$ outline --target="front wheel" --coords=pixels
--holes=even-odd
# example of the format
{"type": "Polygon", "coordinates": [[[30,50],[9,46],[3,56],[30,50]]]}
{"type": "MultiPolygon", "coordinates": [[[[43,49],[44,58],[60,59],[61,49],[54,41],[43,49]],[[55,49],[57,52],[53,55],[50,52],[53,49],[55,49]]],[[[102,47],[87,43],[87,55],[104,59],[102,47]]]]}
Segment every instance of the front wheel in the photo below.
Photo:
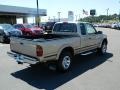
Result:
{"type": "Polygon", "coordinates": [[[70,69],[72,60],[72,54],[68,52],[62,52],[62,54],[61,54],[59,59],[58,62],[58,70],[64,72],[68,71],[70,69]]]}
{"type": "Polygon", "coordinates": [[[101,55],[105,54],[107,50],[107,43],[104,41],[101,46],[102,47],[98,49],[98,53],[101,55]]]}
{"type": "Polygon", "coordinates": [[[4,43],[5,41],[5,37],[3,36],[0,37],[0,42],[4,43]]]}

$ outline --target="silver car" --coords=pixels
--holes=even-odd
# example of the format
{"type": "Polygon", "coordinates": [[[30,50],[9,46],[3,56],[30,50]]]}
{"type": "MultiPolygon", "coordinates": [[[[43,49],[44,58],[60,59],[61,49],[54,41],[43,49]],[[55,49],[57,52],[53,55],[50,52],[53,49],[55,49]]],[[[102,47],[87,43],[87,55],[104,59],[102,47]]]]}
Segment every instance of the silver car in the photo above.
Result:
{"type": "Polygon", "coordinates": [[[20,36],[22,35],[22,32],[19,30],[14,28],[12,25],[8,24],[0,24],[0,42],[9,42],[10,40],[11,35],[12,36],[17,36],[15,37],[20,36]]]}

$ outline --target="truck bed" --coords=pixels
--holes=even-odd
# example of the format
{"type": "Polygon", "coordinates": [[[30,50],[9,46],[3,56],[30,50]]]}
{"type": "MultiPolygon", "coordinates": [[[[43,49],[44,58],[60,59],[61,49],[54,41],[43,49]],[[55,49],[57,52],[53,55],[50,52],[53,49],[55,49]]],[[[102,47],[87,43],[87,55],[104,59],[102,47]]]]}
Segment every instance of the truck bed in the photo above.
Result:
{"type": "Polygon", "coordinates": [[[54,34],[43,34],[45,35],[33,36],[19,36],[19,38],[32,39],[52,39],[59,38],[72,37],[72,35],[66,35],[54,34]]]}
{"type": "Polygon", "coordinates": [[[11,51],[18,52],[16,53],[21,53],[25,55],[36,57],[36,45],[41,44],[45,42],[48,42],[56,40],[64,39],[72,36],[68,35],[70,36],[63,35],[53,34],[44,34],[46,35],[34,36],[23,36],[15,37],[11,38],[11,51]]]}
{"type": "Polygon", "coordinates": [[[18,38],[22,40],[32,41],[37,42],[42,42],[49,41],[62,39],[69,38],[76,37],[76,35],[68,35],[54,34],[43,34],[45,35],[33,36],[19,36],[18,38]]]}

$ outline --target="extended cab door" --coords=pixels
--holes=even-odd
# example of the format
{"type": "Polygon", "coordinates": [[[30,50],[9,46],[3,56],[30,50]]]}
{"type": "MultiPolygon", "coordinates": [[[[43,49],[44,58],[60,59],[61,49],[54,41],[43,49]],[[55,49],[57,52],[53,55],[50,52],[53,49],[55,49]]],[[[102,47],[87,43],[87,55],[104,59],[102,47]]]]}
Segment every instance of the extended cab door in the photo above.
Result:
{"type": "Polygon", "coordinates": [[[88,51],[89,50],[93,49],[97,47],[99,42],[98,37],[99,36],[95,33],[98,32],[96,30],[91,24],[87,23],[80,23],[81,37],[81,47],[80,52],[88,51]]]}
{"type": "Polygon", "coordinates": [[[81,42],[80,46],[80,50],[79,48],[80,52],[83,52],[87,50],[89,45],[89,39],[87,33],[86,27],[84,23],[80,23],[79,27],[80,25],[79,29],[80,27],[80,33],[81,33],[80,37],[81,35],[80,39],[81,41],[79,42],[81,42]]]}

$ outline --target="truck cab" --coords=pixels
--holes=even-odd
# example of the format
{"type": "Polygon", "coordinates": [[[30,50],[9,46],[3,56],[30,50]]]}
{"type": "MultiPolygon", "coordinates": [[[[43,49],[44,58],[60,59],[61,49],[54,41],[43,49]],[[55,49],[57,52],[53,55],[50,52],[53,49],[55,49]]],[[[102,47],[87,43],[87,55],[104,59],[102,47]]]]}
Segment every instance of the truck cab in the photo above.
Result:
{"type": "Polygon", "coordinates": [[[102,31],[97,31],[94,26],[90,23],[84,22],[73,22],[75,23],[71,22],[59,22],[61,23],[56,23],[53,29],[52,33],[55,34],[68,35],[72,35],[79,36],[80,42],[80,49],[81,47],[83,52],[85,49],[85,51],[93,48],[93,50],[96,46],[97,48],[99,43],[100,45],[101,37],[106,38],[106,35],[102,34],[102,31]]]}

